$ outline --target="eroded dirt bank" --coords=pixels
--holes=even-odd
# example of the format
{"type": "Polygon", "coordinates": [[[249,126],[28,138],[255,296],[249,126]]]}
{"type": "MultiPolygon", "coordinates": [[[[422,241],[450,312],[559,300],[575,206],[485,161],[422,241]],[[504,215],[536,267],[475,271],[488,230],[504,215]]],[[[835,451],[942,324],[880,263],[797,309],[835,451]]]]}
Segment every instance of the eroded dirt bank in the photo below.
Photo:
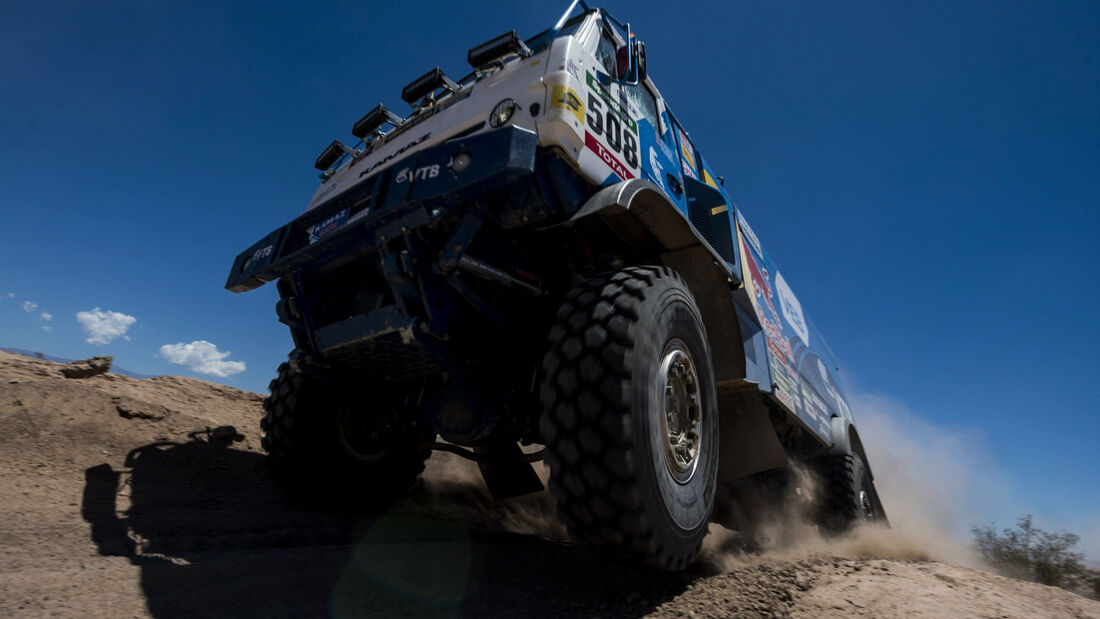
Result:
{"type": "Polygon", "coordinates": [[[560,616],[649,616],[1100,617],[1100,604],[1058,589],[1013,580],[926,559],[919,545],[868,538],[841,544],[801,544],[779,552],[734,557],[722,551],[721,536],[715,535],[702,559],[685,574],[656,574],[590,555],[565,541],[544,494],[497,505],[487,498],[471,465],[443,453],[432,457],[424,484],[391,512],[379,517],[315,513],[290,504],[275,488],[260,454],[258,429],[261,396],[190,378],[168,377],[139,380],[109,373],[65,379],[58,364],[0,352],[0,575],[0,616],[560,616]]]}

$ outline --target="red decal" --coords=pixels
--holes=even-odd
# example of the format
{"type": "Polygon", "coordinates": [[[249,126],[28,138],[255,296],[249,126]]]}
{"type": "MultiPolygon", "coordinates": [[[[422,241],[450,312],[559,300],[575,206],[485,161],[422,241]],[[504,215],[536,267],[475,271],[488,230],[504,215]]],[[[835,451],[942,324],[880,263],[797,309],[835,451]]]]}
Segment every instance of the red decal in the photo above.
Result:
{"type": "Polygon", "coordinates": [[[592,134],[586,131],[585,140],[586,146],[595,153],[622,179],[627,180],[634,178],[634,176],[612,153],[601,144],[597,140],[592,134]]]}

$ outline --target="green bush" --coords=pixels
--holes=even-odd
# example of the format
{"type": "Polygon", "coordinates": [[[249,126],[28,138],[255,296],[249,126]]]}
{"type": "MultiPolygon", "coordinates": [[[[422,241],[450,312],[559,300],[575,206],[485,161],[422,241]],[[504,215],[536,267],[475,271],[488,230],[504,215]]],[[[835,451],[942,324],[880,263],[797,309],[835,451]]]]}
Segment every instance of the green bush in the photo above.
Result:
{"type": "MultiPolygon", "coordinates": [[[[1055,586],[1070,586],[1084,573],[1083,554],[1071,551],[1080,539],[1077,535],[1069,532],[1048,533],[1034,526],[1031,514],[1018,519],[1016,529],[1004,529],[999,535],[992,525],[971,527],[977,549],[991,566],[1005,575],[1055,586]]],[[[1100,587],[1100,583],[1094,581],[1093,588],[1100,587]]]]}

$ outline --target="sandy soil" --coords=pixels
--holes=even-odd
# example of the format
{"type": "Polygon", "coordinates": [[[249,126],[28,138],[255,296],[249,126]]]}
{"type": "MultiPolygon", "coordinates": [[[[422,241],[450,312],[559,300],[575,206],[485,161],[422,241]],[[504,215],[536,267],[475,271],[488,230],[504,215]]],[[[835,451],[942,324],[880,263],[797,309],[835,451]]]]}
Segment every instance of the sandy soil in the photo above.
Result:
{"type": "Polygon", "coordinates": [[[684,574],[658,574],[588,553],[565,541],[546,493],[502,503],[492,503],[469,463],[442,453],[432,457],[424,483],[390,513],[374,517],[309,512],[288,502],[272,483],[258,446],[262,396],[190,378],[167,377],[139,380],[109,373],[82,379],[64,379],[58,364],[0,352],[0,545],[0,616],[401,616],[914,617],[1100,617],[1100,603],[1054,588],[1018,581],[927,559],[919,542],[896,543],[886,531],[836,544],[816,542],[765,553],[735,556],[722,551],[721,534],[715,533],[701,559],[684,574]]]}

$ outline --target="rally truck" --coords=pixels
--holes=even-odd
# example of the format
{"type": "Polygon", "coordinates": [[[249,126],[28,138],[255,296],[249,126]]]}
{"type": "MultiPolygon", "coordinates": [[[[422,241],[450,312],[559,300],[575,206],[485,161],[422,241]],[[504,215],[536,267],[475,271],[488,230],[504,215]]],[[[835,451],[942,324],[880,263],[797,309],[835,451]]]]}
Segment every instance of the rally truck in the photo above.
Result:
{"type": "Polygon", "coordinates": [[[477,461],[489,492],[499,501],[545,489],[531,463],[544,458],[561,519],[575,540],[676,571],[693,561],[711,520],[737,511],[732,487],[802,467],[817,473],[815,514],[824,530],[841,531],[860,521],[885,519],[866,453],[836,374],[838,366],[803,306],[647,72],[645,47],[626,24],[577,0],[553,27],[525,40],[512,31],[469,49],[470,74],[454,81],[437,67],[408,84],[400,94],[412,110],[400,115],[380,103],[352,125],[353,144],[333,141],[315,161],[322,182],[303,214],[264,237],[236,257],[225,288],[239,293],[276,280],[278,320],[288,327],[295,347],[271,383],[262,423],[263,445],[275,473],[291,494],[321,504],[382,508],[416,483],[432,450],[449,451],[477,461]]]}

